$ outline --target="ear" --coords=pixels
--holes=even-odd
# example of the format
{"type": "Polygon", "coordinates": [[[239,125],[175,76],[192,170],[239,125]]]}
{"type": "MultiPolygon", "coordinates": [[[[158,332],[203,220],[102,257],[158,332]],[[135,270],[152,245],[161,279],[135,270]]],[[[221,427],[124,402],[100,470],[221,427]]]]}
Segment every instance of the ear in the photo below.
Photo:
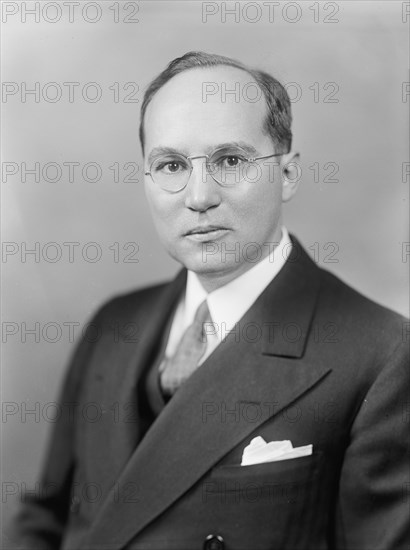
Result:
{"type": "Polygon", "coordinates": [[[298,152],[289,151],[290,152],[282,156],[282,201],[287,202],[293,197],[297,190],[302,173],[301,167],[299,161],[300,156],[298,152]]]}

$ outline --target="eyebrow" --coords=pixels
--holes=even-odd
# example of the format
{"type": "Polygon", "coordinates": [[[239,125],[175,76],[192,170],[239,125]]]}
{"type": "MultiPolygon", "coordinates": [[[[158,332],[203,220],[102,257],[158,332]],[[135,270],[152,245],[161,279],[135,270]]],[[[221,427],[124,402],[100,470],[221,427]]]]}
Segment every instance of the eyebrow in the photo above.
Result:
{"type": "MultiPolygon", "coordinates": [[[[216,150],[234,148],[240,148],[252,156],[256,156],[258,153],[256,149],[251,145],[243,141],[235,141],[231,142],[227,142],[208,147],[205,154],[208,154],[216,150]]],[[[185,151],[181,151],[172,147],[160,146],[152,149],[148,156],[148,163],[151,164],[157,157],[170,154],[181,154],[185,156],[189,156],[185,151]]]]}
{"type": "Polygon", "coordinates": [[[182,153],[176,149],[171,147],[165,147],[159,146],[161,147],[155,147],[150,153],[148,157],[148,163],[151,164],[154,159],[161,156],[171,154],[185,154],[183,153],[182,153]]]}

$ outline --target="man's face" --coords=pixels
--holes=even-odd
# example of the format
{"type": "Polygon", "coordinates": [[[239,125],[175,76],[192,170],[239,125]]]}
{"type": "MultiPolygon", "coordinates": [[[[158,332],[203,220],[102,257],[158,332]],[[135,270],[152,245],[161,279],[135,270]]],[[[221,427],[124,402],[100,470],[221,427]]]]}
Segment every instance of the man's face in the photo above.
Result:
{"type": "MultiPolygon", "coordinates": [[[[225,284],[254,265],[256,260],[266,256],[281,236],[280,226],[282,195],[282,179],[279,164],[280,156],[258,162],[258,169],[247,179],[231,187],[220,186],[204,169],[205,158],[192,159],[193,170],[186,188],[176,193],[169,193],[157,185],[149,175],[145,176],[145,190],[159,236],[170,255],[189,269],[197,273],[201,280],[218,278],[225,284]],[[205,231],[210,226],[221,229],[205,231]]],[[[237,149],[237,143],[255,150],[249,157],[267,156],[277,152],[270,138],[263,130],[267,107],[262,94],[257,102],[247,101],[247,95],[255,94],[255,88],[248,87],[253,78],[244,71],[231,67],[221,67],[191,69],[174,77],[158,91],[147,108],[145,119],[145,171],[149,171],[151,162],[157,148],[172,148],[187,156],[205,155],[228,144],[237,149]],[[219,92],[213,95],[204,95],[203,90],[205,82],[216,84],[219,92]],[[221,90],[234,90],[239,87],[239,98],[232,94],[222,95],[221,90]]]]}

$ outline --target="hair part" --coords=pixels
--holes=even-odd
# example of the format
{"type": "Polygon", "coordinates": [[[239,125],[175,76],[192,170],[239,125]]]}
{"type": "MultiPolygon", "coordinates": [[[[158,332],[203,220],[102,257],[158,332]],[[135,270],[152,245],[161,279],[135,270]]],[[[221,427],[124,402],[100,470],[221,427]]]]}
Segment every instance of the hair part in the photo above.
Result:
{"type": "Polygon", "coordinates": [[[223,56],[199,51],[191,51],[171,61],[165,69],[153,80],[145,91],[141,107],[141,112],[139,132],[140,143],[144,155],[144,122],[146,110],[154,95],[170,80],[176,75],[188,70],[201,67],[203,68],[219,66],[230,66],[246,71],[257,83],[265,98],[268,112],[262,130],[270,136],[277,151],[285,153],[291,150],[292,141],[291,122],[292,124],[291,103],[287,91],[279,81],[266,72],[249,68],[237,60],[223,56]]]}

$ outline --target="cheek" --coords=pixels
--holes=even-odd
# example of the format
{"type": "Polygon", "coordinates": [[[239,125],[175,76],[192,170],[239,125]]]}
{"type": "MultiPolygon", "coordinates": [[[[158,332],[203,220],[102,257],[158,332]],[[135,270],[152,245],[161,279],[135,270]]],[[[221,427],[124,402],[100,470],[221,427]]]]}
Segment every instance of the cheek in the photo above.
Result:
{"type": "Polygon", "coordinates": [[[281,205],[281,195],[279,187],[270,182],[263,182],[259,181],[248,185],[246,189],[239,196],[235,197],[235,203],[231,206],[238,219],[239,217],[245,226],[253,225],[256,231],[258,228],[263,229],[263,222],[267,220],[272,220],[277,216],[280,211],[281,205]]]}
{"type": "Polygon", "coordinates": [[[175,203],[175,199],[173,202],[173,197],[169,195],[161,194],[148,183],[145,186],[145,191],[147,200],[151,213],[153,219],[159,230],[167,226],[166,230],[172,230],[172,225],[166,226],[173,220],[177,209],[175,203]]]}

